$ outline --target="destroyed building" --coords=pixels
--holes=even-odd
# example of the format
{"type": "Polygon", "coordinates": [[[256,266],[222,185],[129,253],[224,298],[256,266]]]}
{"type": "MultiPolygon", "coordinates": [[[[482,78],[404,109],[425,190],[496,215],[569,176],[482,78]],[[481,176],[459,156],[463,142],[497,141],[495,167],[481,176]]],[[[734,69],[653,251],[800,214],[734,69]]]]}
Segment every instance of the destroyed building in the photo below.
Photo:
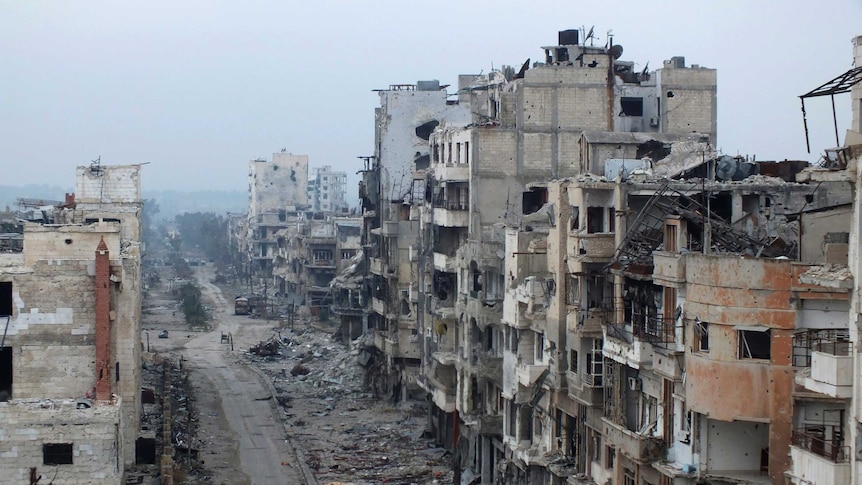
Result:
{"type": "Polygon", "coordinates": [[[265,159],[256,159],[249,162],[248,244],[250,272],[259,284],[271,279],[277,250],[275,233],[287,226],[287,212],[307,207],[308,163],[308,155],[294,155],[283,151],[272,155],[272,162],[265,159]]]}
{"type": "Polygon", "coordinates": [[[361,265],[364,274],[358,288],[355,278],[338,279],[333,287],[334,294],[341,295],[338,311],[342,318],[342,332],[353,335],[357,320],[361,318],[362,331],[368,336],[378,358],[371,368],[382,369],[383,377],[378,382],[387,382],[378,390],[400,400],[415,388],[415,375],[419,367],[418,293],[415,261],[417,257],[419,224],[413,204],[418,194],[414,191],[413,172],[430,166],[431,155],[428,140],[436,128],[443,126],[465,126],[471,119],[469,107],[449,98],[446,89],[437,80],[395,85],[378,91],[381,106],[375,109],[375,123],[374,156],[365,157],[366,165],[360,184],[360,198],[363,218],[362,245],[364,260],[361,265]]]}
{"type": "Polygon", "coordinates": [[[337,274],[346,269],[359,250],[360,246],[360,218],[334,217],[326,213],[306,211],[298,217],[292,213],[289,217],[290,225],[276,233],[277,246],[276,265],[274,272],[278,294],[285,298],[290,311],[301,305],[312,315],[327,318],[332,301],[332,294],[330,284],[337,274]]]}
{"type": "Polygon", "coordinates": [[[314,211],[320,211],[341,214],[348,212],[348,206],[345,199],[345,193],[346,173],[339,171],[333,171],[331,166],[327,165],[322,167],[313,167],[307,188],[308,197],[307,198],[310,209],[314,211]]]}
{"type": "Polygon", "coordinates": [[[40,479],[60,484],[119,483],[127,466],[134,464],[140,419],[140,335],[141,297],[140,270],[140,165],[104,166],[96,163],[77,169],[76,192],[50,211],[48,221],[24,224],[22,252],[0,253],[0,325],[4,328],[0,352],[0,408],[0,468],[4,477],[15,482],[40,479]]]}
{"type": "MultiPolygon", "coordinates": [[[[434,403],[429,424],[439,442],[458,449],[465,475],[481,476],[482,483],[525,480],[535,460],[526,455],[526,433],[533,425],[531,401],[543,397],[528,395],[549,377],[545,371],[554,355],[528,332],[532,319],[545,322],[544,307],[527,302],[550,290],[530,269],[548,272],[546,249],[539,249],[545,238],[532,219],[547,223],[550,214],[548,181],[604,168],[602,146],[584,133],[603,133],[605,144],[620,148],[620,157],[664,159],[671,156],[668,147],[681,140],[688,144],[674,159],[698,158],[715,136],[716,70],[685,65],[683,58],[675,58],[657,71],[635,71],[633,63],[621,60],[621,46],[595,47],[575,31],[560,32],[559,45],[545,48],[545,62],[531,66],[528,61],[517,74],[511,68],[465,80],[461,93],[469,102],[474,115],[470,125],[440,127],[430,136],[431,168],[414,174],[421,225],[417,266],[420,309],[419,324],[422,346],[422,372],[418,381],[434,403]],[[510,228],[530,229],[529,241],[517,241],[510,228]],[[527,287],[516,290],[522,278],[527,287]],[[526,337],[517,344],[520,331],[526,337]]],[[[604,212],[593,224],[613,225],[614,219],[604,212]]]]}

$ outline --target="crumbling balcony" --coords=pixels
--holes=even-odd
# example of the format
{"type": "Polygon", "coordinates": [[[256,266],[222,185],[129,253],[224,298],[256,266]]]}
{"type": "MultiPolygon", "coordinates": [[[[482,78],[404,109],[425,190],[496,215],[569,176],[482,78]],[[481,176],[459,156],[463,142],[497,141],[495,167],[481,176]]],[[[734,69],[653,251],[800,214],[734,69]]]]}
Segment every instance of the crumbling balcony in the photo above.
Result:
{"type": "Polygon", "coordinates": [[[606,418],[602,418],[605,439],[608,445],[613,447],[636,462],[643,464],[658,460],[662,455],[665,445],[662,439],[644,435],[631,431],[622,426],[617,424],[606,418]]]}
{"type": "Polygon", "coordinates": [[[616,248],[614,233],[584,233],[574,233],[570,236],[569,257],[573,259],[585,262],[609,262],[613,256],[616,248]]]}
{"type": "Polygon", "coordinates": [[[801,429],[793,430],[791,438],[791,460],[793,464],[793,475],[807,483],[850,483],[851,479],[850,456],[850,446],[845,446],[843,442],[823,438],[827,436],[842,436],[843,432],[834,433],[834,427],[828,426],[821,429],[801,429]]]}
{"type": "Polygon", "coordinates": [[[579,312],[575,306],[568,314],[566,319],[567,331],[582,337],[594,337],[602,334],[602,326],[610,322],[613,315],[613,311],[608,309],[600,308],[591,308],[585,312],[579,312]]]}
{"type": "Polygon", "coordinates": [[[443,207],[435,207],[433,210],[433,223],[438,226],[447,227],[468,227],[469,223],[469,214],[466,205],[450,204],[443,207]]]}
{"type": "Polygon", "coordinates": [[[435,252],[433,254],[433,259],[434,269],[440,271],[450,273],[455,273],[458,268],[457,258],[453,255],[448,255],[443,253],[435,252]]]}
{"type": "Polygon", "coordinates": [[[386,265],[381,258],[369,258],[370,273],[378,275],[383,276],[387,275],[386,274],[386,265]]]}
{"type": "Polygon", "coordinates": [[[483,415],[478,418],[477,428],[476,429],[479,434],[489,436],[503,437],[503,415],[483,415]]]}
{"type": "Polygon", "coordinates": [[[383,300],[373,296],[372,301],[372,308],[373,312],[385,317],[388,312],[388,307],[387,303],[383,300]]]}
{"type": "Polygon", "coordinates": [[[652,345],[648,342],[634,336],[630,326],[614,324],[610,324],[603,327],[603,335],[604,339],[603,354],[617,362],[636,368],[647,367],[652,364],[653,356],[653,352],[652,345]]]}
{"type": "Polygon", "coordinates": [[[677,284],[684,283],[686,278],[685,273],[685,255],[679,253],[660,251],[653,251],[653,280],[657,283],[668,283],[677,284]]]}

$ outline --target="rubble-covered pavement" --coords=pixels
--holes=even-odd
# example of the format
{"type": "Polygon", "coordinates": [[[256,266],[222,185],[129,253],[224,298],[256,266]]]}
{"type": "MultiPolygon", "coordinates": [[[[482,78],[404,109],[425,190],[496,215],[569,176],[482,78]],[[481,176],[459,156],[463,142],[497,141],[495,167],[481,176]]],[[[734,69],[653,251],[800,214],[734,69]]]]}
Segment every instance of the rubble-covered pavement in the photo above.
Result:
{"type": "MultiPolygon", "coordinates": [[[[174,460],[187,483],[256,483],[253,471],[245,470],[245,466],[263,467],[267,460],[246,460],[243,441],[251,433],[284,443],[277,464],[284,476],[302,476],[305,483],[390,484],[452,483],[451,456],[424,436],[427,418],[427,404],[419,401],[393,405],[374,397],[365,383],[365,369],[360,363],[363,347],[360,339],[348,346],[334,340],[326,322],[297,318],[291,330],[286,322],[233,315],[232,297],[236,290],[221,282],[219,287],[213,285],[214,271],[210,266],[195,269],[205,302],[213,309],[207,332],[189,331],[170,300],[171,268],[160,268],[161,281],[151,280],[142,344],[177,366],[182,362],[183,371],[174,376],[176,437],[187,440],[187,398],[192,404],[193,447],[191,460],[184,444],[175,443],[174,460]],[[247,379],[261,381],[262,387],[241,377],[230,385],[246,389],[251,401],[262,406],[242,413],[272,412],[277,425],[250,429],[231,419],[228,408],[237,404],[224,401],[235,392],[226,392],[212,376],[225,374],[224,367],[235,369],[238,376],[245,369],[254,371],[247,379]],[[201,368],[209,361],[213,352],[219,354],[217,368],[201,368]],[[154,338],[161,329],[169,329],[169,339],[154,338]]],[[[147,384],[161,394],[158,380],[147,384]]]]}
{"type": "Polygon", "coordinates": [[[424,403],[416,402],[393,406],[382,403],[369,392],[364,384],[364,368],[357,362],[361,351],[361,341],[354,342],[351,349],[331,339],[329,331],[314,325],[298,324],[294,330],[281,329],[275,338],[256,345],[242,355],[248,362],[261,369],[272,382],[285,420],[288,437],[301,452],[318,483],[340,482],[363,483],[447,483],[451,481],[450,458],[444,449],[435,447],[431,440],[423,438],[427,411],[424,403]],[[272,349],[275,342],[280,349],[274,354],[259,351],[272,349]]]}

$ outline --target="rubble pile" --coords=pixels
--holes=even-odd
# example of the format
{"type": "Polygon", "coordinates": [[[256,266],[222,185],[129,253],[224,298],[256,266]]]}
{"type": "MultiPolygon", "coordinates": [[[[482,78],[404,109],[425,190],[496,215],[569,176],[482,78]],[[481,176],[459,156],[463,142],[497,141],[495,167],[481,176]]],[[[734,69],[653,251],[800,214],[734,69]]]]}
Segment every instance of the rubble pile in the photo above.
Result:
{"type": "Polygon", "coordinates": [[[303,325],[292,330],[285,329],[267,343],[277,341],[282,360],[268,359],[255,352],[244,353],[245,358],[261,370],[271,379],[285,419],[287,437],[301,453],[318,482],[373,483],[409,484],[451,480],[451,458],[446,451],[424,437],[427,409],[424,401],[394,407],[380,402],[364,384],[365,370],[361,364],[364,348],[362,339],[352,342],[350,348],[332,339],[330,334],[311,326],[303,325]]]}

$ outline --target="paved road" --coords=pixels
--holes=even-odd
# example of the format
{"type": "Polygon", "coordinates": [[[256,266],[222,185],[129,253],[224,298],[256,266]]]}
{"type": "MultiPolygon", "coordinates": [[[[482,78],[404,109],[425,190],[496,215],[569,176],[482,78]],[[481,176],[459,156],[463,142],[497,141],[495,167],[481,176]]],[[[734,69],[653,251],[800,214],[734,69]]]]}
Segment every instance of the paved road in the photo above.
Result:
{"type": "Polygon", "coordinates": [[[203,374],[212,384],[219,393],[225,417],[239,438],[239,447],[242,470],[254,485],[287,484],[300,484],[304,483],[295,455],[284,439],[283,425],[274,416],[274,399],[260,400],[271,396],[269,389],[260,381],[260,377],[246,366],[236,361],[227,354],[227,347],[219,341],[221,333],[232,332],[235,336],[240,329],[239,322],[233,315],[232,307],[219,288],[207,282],[209,273],[203,270],[199,282],[205,297],[213,302],[213,330],[199,335],[185,344],[185,357],[194,371],[203,374]]]}

